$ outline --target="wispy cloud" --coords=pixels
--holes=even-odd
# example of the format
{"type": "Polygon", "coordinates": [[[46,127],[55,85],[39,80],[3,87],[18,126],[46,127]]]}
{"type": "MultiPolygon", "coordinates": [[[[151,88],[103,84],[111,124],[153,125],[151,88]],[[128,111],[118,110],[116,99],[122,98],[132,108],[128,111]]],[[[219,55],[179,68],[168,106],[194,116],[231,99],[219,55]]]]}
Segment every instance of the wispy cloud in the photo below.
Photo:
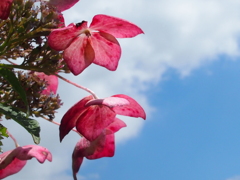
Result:
{"type": "Polygon", "coordinates": [[[240,180],[240,175],[236,175],[238,176],[234,176],[226,179],[227,180],[240,180]]]}

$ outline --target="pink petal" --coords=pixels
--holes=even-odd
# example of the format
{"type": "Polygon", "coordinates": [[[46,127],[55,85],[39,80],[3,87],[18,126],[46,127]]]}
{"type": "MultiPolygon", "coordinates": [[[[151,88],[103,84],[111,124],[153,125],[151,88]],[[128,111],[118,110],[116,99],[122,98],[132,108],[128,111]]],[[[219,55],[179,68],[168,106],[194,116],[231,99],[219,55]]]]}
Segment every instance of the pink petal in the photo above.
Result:
{"type": "Polygon", "coordinates": [[[0,3],[0,19],[6,20],[9,16],[11,7],[13,0],[1,0],[0,3]]]}
{"type": "Polygon", "coordinates": [[[95,56],[94,51],[92,47],[89,42],[88,37],[84,34],[76,38],[66,50],[65,48],[64,55],[64,59],[68,66],[70,70],[74,75],[78,75],[79,74],[87,67],[93,62],[95,56]]]}
{"type": "Polygon", "coordinates": [[[24,167],[27,162],[26,160],[24,161],[20,160],[16,158],[14,158],[11,162],[6,168],[2,169],[0,169],[0,179],[2,179],[6,177],[17,173],[24,167]]]}
{"type": "Polygon", "coordinates": [[[128,38],[133,37],[139,34],[143,33],[143,32],[139,27],[132,23],[122,19],[110,16],[100,14],[93,17],[92,23],[90,24],[90,28],[94,30],[98,30],[99,31],[108,33],[112,35],[117,38],[128,38]]]}
{"type": "Polygon", "coordinates": [[[47,95],[49,95],[52,91],[55,95],[56,94],[58,86],[58,77],[54,75],[46,75],[45,73],[41,72],[35,72],[34,74],[38,76],[41,79],[45,79],[43,80],[47,81],[47,87],[40,93],[47,95]]]}
{"type": "Polygon", "coordinates": [[[94,98],[91,96],[87,96],[81,100],[73,106],[66,112],[61,121],[60,128],[59,126],[60,134],[60,141],[70,132],[73,127],[75,127],[76,123],[78,119],[81,115],[87,108],[86,109],[85,104],[90,100],[94,98]]]}
{"type": "Polygon", "coordinates": [[[58,19],[60,22],[58,26],[59,27],[65,27],[65,21],[64,17],[62,13],[59,13],[58,15],[58,19]]]}
{"type": "Polygon", "coordinates": [[[105,105],[109,107],[120,106],[126,105],[130,103],[125,99],[124,98],[112,97],[107,97],[109,98],[101,99],[95,99],[91,100],[86,103],[86,106],[97,105],[105,105]]]}
{"type": "Polygon", "coordinates": [[[73,153],[73,157],[84,157],[89,156],[94,154],[96,150],[100,151],[104,148],[106,137],[104,133],[101,133],[95,140],[90,142],[85,138],[84,137],[80,139],[76,145],[73,153]]]}
{"type": "Polygon", "coordinates": [[[102,66],[112,71],[116,70],[118,65],[119,60],[121,55],[121,50],[120,46],[118,42],[112,35],[105,33],[100,32],[100,33],[93,32],[91,36],[90,35],[91,44],[94,50],[95,54],[95,58],[93,62],[94,63],[98,65],[102,66]]]}
{"type": "Polygon", "coordinates": [[[80,26],[77,26],[73,24],[68,25],[68,26],[63,28],[55,29],[49,34],[48,39],[48,43],[51,48],[58,51],[61,51],[67,48],[76,37],[80,34],[81,30],[87,28],[87,22],[84,21],[80,26]]]}
{"type": "Polygon", "coordinates": [[[45,162],[46,158],[48,161],[52,161],[52,156],[50,152],[45,148],[37,145],[29,145],[25,146],[21,147],[21,148],[18,153],[17,158],[21,160],[28,160],[32,158],[33,157],[34,157],[40,162],[38,163],[42,163],[45,162]]]}
{"type": "Polygon", "coordinates": [[[49,0],[49,3],[57,8],[57,10],[61,12],[70,8],[78,2],[80,0],[49,0]]]}
{"type": "Polygon", "coordinates": [[[104,143],[103,147],[97,148],[96,148],[94,153],[91,155],[85,157],[88,159],[98,159],[104,157],[113,157],[115,152],[115,145],[114,134],[109,134],[111,135],[105,135],[101,137],[103,139],[104,137],[104,143]]]}
{"type": "Polygon", "coordinates": [[[89,152],[85,149],[89,148],[90,144],[91,143],[84,138],[81,138],[80,141],[78,141],[74,149],[72,156],[72,168],[74,180],[77,179],[76,175],[79,170],[81,165],[83,161],[83,159],[86,155],[87,152],[89,152]]]}
{"type": "Polygon", "coordinates": [[[41,163],[43,163],[46,159],[50,161],[52,161],[52,156],[50,152],[45,148],[40,146],[34,145],[29,145],[27,146],[19,147],[15,149],[4,153],[0,155],[0,179],[4,178],[8,176],[16,173],[20,171],[25,165],[27,161],[28,160],[33,158],[34,157],[41,163]]]}
{"type": "Polygon", "coordinates": [[[83,161],[83,157],[75,157],[73,154],[72,156],[72,166],[73,176],[74,180],[77,180],[77,174],[83,161]]]}
{"type": "Polygon", "coordinates": [[[128,96],[127,95],[119,94],[120,95],[115,95],[111,97],[117,97],[124,98],[129,101],[130,104],[128,105],[120,106],[116,106],[112,108],[115,113],[116,111],[116,114],[128,116],[133,117],[140,117],[144,119],[146,119],[146,115],[144,110],[135,100],[128,96]]]}
{"type": "Polygon", "coordinates": [[[111,123],[106,129],[106,134],[111,134],[115,133],[121,129],[122,128],[127,126],[126,123],[121,120],[117,118],[115,118],[114,122],[111,123]]]}
{"type": "Polygon", "coordinates": [[[94,106],[89,106],[86,111],[83,112],[76,123],[76,127],[79,133],[80,132],[87,140],[91,141],[95,140],[103,131],[106,127],[114,121],[116,114],[108,107],[104,106],[92,105],[94,106]]]}
{"type": "Polygon", "coordinates": [[[102,133],[97,139],[91,142],[89,141],[85,138],[84,137],[80,139],[76,145],[73,152],[72,157],[72,165],[73,175],[74,179],[78,179],[76,177],[77,172],[78,172],[83,161],[83,157],[89,156],[93,154],[94,154],[95,151],[99,151],[103,150],[105,143],[105,135],[102,133]]]}

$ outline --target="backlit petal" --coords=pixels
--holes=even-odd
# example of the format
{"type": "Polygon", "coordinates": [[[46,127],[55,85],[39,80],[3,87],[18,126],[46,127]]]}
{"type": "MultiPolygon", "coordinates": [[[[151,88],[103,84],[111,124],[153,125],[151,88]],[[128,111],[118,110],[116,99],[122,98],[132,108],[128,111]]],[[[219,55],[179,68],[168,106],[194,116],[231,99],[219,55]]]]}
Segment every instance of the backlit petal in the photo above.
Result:
{"type": "Polygon", "coordinates": [[[11,7],[13,0],[1,0],[0,3],[0,19],[6,20],[8,17],[9,16],[11,7]]]}
{"type": "Polygon", "coordinates": [[[44,79],[46,81],[47,85],[47,87],[40,93],[47,95],[49,95],[52,91],[52,93],[56,94],[58,86],[58,77],[54,75],[46,75],[45,73],[41,72],[34,72],[34,74],[38,76],[40,79],[44,79]]]}
{"type": "Polygon", "coordinates": [[[107,97],[109,98],[99,99],[95,99],[91,100],[85,104],[87,105],[85,106],[98,105],[105,105],[109,107],[120,106],[126,105],[129,104],[128,100],[124,99],[125,98],[113,97],[107,97]]]}
{"type": "Polygon", "coordinates": [[[121,129],[122,128],[127,126],[125,122],[117,118],[115,118],[114,122],[109,125],[106,129],[106,134],[111,134],[115,133],[121,129]]]}
{"type": "Polygon", "coordinates": [[[116,115],[114,111],[112,111],[109,107],[103,106],[94,105],[92,106],[87,107],[87,110],[83,112],[76,123],[76,127],[79,133],[80,132],[87,140],[91,141],[95,140],[103,131],[106,127],[114,121],[116,115]]]}
{"type": "Polygon", "coordinates": [[[104,138],[104,143],[103,147],[97,148],[96,148],[94,153],[92,155],[88,156],[85,157],[88,159],[98,159],[104,157],[113,157],[115,152],[115,145],[114,134],[109,134],[111,135],[103,135],[99,137],[103,140],[104,138]]]}
{"type": "Polygon", "coordinates": [[[116,114],[128,116],[133,117],[140,117],[144,119],[146,119],[146,115],[144,109],[132,98],[126,95],[120,94],[119,95],[115,95],[111,97],[117,97],[124,98],[129,101],[130,104],[122,106],[116,106],[112,108],[116,113],[116,114]]]}
{"type": "Polygon", "coordinates": [[[14,174],[18,172],[25,166],[26,162],[34,157],[41,163],[43,163],[46,159],[50,161],[52,161],[52,156],[50,152],[45,148],[40,146],[34,145],[26,145],[28,146],[18,147],[16,149],[0,154],[0,179],[2,179],[10,175],[14,174]]]}
{"type": "Polygon", "coordinates": [[[76,38],[64,52],[64,59],[68,66],[70,70],[74,75],[78,75],[79,74],[87,67],[93,62],[95,56],[94,51],[91,45],[88,40],[88,38],[87,36],[83,34],[76,38]]]}
{"type": "Polygon", "coordinates": [[[50,4],[57,8],[57,10],[61,12],[70,8],[78,2],[80,0],[49,0],[49,4],[50,4]]]}
{"type": "Polygon", "coordinates": [[[95,54],[95,58],[93,62],[94,63],[98,65],[102,66],[108,69],[109,70],[113,71],[117,69],[118,64],[121,54],[121,48],[118,42],[112,35],[105,33],[95,33],[97,32],[93,33],[92,34],[90,38],[92,47],[93,47],[95,54]]]}
{"type": "Polygon", "coordinates": [[[92,23],[90,24],[90,28],[99,31],[108,33],[112,35],[116,38],[128,38],[133,37],[139,34],[143,33],[143,32],[139,27],[132,23],[122,19],[115,17],[100,14],[93,17],[92,23]]]}
{"type": "Polygon", "coordinates": [[[85,104],[90,100],[94,98],[91,96],[87,96],[81,100],[69,109],[64,115],[61,121],[60,128],[59,126],[60,134],[60,141],[70,132],[72,128],[74,128],[79,117],[86,109],[85,104]]]}
{"type": "Polygon", "coordinates": [[[87,22],[85,22],[81,24],[82,25],[77,27],[75,24],[71,24],[66,27],[57,29],[55,29],[49,34],[48,39],[48,43],[51,48],[58,51],[61,51],[67,48],[75,38],[79,35],[81,30],[86,28],[87,26],[87,22]]]}

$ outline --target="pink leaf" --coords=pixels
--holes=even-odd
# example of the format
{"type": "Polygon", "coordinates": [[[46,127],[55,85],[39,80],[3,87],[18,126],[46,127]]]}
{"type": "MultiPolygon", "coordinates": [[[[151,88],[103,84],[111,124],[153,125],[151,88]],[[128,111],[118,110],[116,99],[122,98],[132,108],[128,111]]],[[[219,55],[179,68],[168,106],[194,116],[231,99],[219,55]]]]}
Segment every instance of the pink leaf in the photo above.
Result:
{"type": "Polygon", "coordinates": [[[90,152],[87,150],[90,146],[91,145],[89,141],[84,138],[81,138],[77,143],[74,149],[72,156],[72,168],[74,180],[78,179],[77,178],[76,175],[79,170],[81,165],[83,161],[83,158],[87,155],[91,154],[95,151],[90,152]]]}
{"type": "Polygon", "coordinates": [[[88,159],[98,159],[104,157],[113,157],[115,152],[115,147],[114,134],[109,134],[111,135],[103,135],[99,137],[102,142],[104,139],[104,144],[99,148],[95,148],[95,150],[93,154],[85,157],[88,159]]]}
{"type": "Polygon", "coordinates": [[[74,180],[77,180],[77,172],[78,172],[83,161],[83,158],[85,158],[81,156],[79,157],[75,157],[73,154],[72,156],[72,166],[73,176],[74,180]]]}
{"type": "Polygon", "coordinates": [[[124,98],[129,101],[130,104],[122,106],[116,106],[112,108],[115,113],[116,111],[116,114],[128,116],[133,117],[140,117],[144,119],[146,119],[146,115],[144,110],[135,100],[128,96],[126,95],[120,94],[118,95],[114,95],[111,97],[115,97],[124,98]]]}
{"type": "Polygon", "coordinates": [[[122,128],[128,126],[123,121],[117,118],[115,118],[114,122],[111,123],[106,129],[106,134],[111,134],[115,133],[121,129],[122,128]]]}
{"type": "Polygon", "coordinates": [[[85,138],[84,137],[79,140],[81,141],[78,141],[74,149],[72,156],[72,165],[73,175],[74,179],[78,179],[76,177],[77,172],[78,172],[83,161],[83,157],[89,156],[93,154],[96,150],[97,149],[103,149],[105,142],[105,137],[101,136],[99,136],[95,141],[91,142],[89,141],[85,138]]]}
{"type": "Polygon", "coordinates": [[[41,72],[34,72],[35,76],[36,74],[40,79],[44,79],[47,83],[47,87],[40,93],[47,95],[49,95],[52,91],[55,95],[56,94],[58,86],[58,77],[54,75],[46,75],[45,73],[41,72]]]}
{"type": "Polygon", "coordinates": [[[112,35],[105,33],[100,32],[100,33],[93,32],[90,38],[92,46],[94,50],[95,54],[95,58],[93,62],[94,63],[98,65],[102,66],[112,71],[116,70],[118,65],[119,60],[121,55],[121,48],[118,42],[112,35]]]}
{"type": "Polygon", "coordinates": [[[83,34],[76,38],[64,52],[64,59],[66,62],[70,70],[74,75],[78,75],[79,74],[87,67],[93,62],[95,56],[94,51],[88,40],[87,36],[83,34]]]}
{"type": "Polygon", "coordinates": [[[58,19],[60,22],[58,26],[59,27],[65,27],[65,21],[64,17],[62,13],[59,13],[58,15],[58,19]]]}
{"type": "Polygon", "coordinates": [[[73,106],[66,112],[61,121],[60,128],[59,126],[60,134],[60,141],[62,141],[62,140],[71,130],[73,128],[76,126],[76,123],[78,119],[81,115],[86,109],[85,104],[90,100],[94,98],[91,96],[87,96],[81,100],[73,106]]]}
{"type": "Polygon", "coordinates": [[[6,177],[17,173],[24,167],[27,162],[28,161],[22,161],[16,158],[14,158],[11,162],[6,168],[2,169],[0,167],[0,179],[2,179],[6,177]]]}
{"type": "Polygon", "coordinates": [[[87,28],[87,22],[84,22],[81,26],[77,27],[76,25],[72,24],[68,25],[68,26],[63,28],[55,29],[49,34],[48,39],[48,43],[51,48],[58,51],[61,51],[67,48],[78,35],[81,34],[78,32],[82,30],[81,29],[87,28]]]}
{"type": "Polygon", "coordinates": [[[28,146],[18,147],[16,149],[0,154],[0,179],[4,178],[8,176],[16,173],[20,171],[25,165],[27,161],[28,160],[33,158],[34,157],[41,163],[45,162],[46,158],[48,161],[52,161],[52,156],[50,152],[45,148],[40,146],[34,145],[26,145],[28,146]]]}
{"type": "Polygon", "coordinates": [[[1,0],[0,3],[0,19],[6,20],[9,16],[11,7],[13,0],[1,0]]]}
{"type": "Polygon", "coordinates": [[[117,38],[128,38],[133,37],[139,34],[143,33],[143,32],[139,27],[132,23],[122,19],[106,15],[104,15],[100,14],[93,17],[92,23],[90,24],[90,28],[96,30],[103,32],[109,33],[110,34],[117,38]]]}
{"type": "Polygon", "coordinates": [[[80,0],[49,0],[49,4],[50,4],[56,7],[58,11],[59,11],[61,12],[70,8],[78,2],[80,0]]]}
{"type": "Polygon", "coordinates": [[[104,106],[92,105],[94,106],[89,106],[86,111],[84,111],[78,119],[76,123],[76,128],[87,140],[92,141],[96,139],[102,132],[106,127],[114,121],[116,114],[108,107],[104,106]]]}
{"type": "Polygon", "coordinates": [[[126,99],[122,98],[114,97],[107,97],[109,98],[99,99],[95,99],[91,100],[86,103],[86,106],[97,105],[105,105],[109,107],[120,106],[121,106],[129,104],[129,103],[126,99]]]}

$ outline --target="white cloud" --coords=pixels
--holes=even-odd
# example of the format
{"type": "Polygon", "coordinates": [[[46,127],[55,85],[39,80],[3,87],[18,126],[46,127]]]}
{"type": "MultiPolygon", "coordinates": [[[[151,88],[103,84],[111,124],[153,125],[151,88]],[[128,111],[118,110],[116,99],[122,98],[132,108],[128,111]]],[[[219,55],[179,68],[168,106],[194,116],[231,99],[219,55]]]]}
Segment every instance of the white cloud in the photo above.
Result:
{"type": "MultiPolygon", "coordinates": [[[[116,16],[133,22],[141,27],[144,31],[146,35],[140,35],[132,39],[123,39],[119,40],[123,50],[122,57],[119,64],[118,70],[114,72],[110,72],[103,68],[98,66],[92,65],[87,69],[78,77],[66,76],[73,81],[89,88],[96,92],[99,97],[105,97],[121,93],[127,94],[138,100],[145,108],[149,117],[153,109],[148,103],[147,97],[144,93],[160,81],[165,72],[170,68],[176,69],[182,76],[189,75],[191,71],[205,64],[216,60],[219,55],[226,55],[236,59],[239,55],[238,39],[240,32],[240,2],[236,0],[213,0],[209,1],[205,0],[171,0],[167,1],[159,0],[152,0],[151,2],[146,0],[113,0],[115,1],[103,0],[93,1],[81,0],[76,6],[64,13],[66,17],[67,24],[73,22],[77,23],[87,19],[90,23],[92,17],[96,14],[106,14],[116,16]]],[[[41,145],[47,147],[54,155],[52,163],[47,163],[40,165],[37,161],[33,160],[16,176],[21,179],[31,179],[37,175],[41,179],[71,179],[71,153],[76,143],[79,138],[76,133],[70,133],[60,145],[58,138],[58,127],[43,120],[40,120],[42,127],[42,140],[41,145]]],[[[55,121],[59,122],[64,112],[81,98],[88,94],[61,81],[59,93],[64,101],[64,108],[60,109],[55,121]]],[[[140,133],[142,128],[147,121],[131,118],[122,118],[126,120],[128,127],[121,130],[117,135],[118,142],[125,142],[127,139],[135,137],[140,133]]],[[[21,145],[33,143],[30,137],[25,131],[20,130],[9,121],[3,124],[8,125],[9,129],[19,141],[21,145]]],[[[5,140],[5,149],[11,149],[14,145],[5,140]]],[[[79,175],[79,179],[90,180],[90,174],[87,178],[79,175]]],[[[17,177],[13,176],[5,179],[11,180],[17,177]]]]}
{"type": "Polygon", "coordinates": [[[228,180],[240,180],[240,176],[239,175],[237,176],[232,177],[225,179],[228,180]]]}

